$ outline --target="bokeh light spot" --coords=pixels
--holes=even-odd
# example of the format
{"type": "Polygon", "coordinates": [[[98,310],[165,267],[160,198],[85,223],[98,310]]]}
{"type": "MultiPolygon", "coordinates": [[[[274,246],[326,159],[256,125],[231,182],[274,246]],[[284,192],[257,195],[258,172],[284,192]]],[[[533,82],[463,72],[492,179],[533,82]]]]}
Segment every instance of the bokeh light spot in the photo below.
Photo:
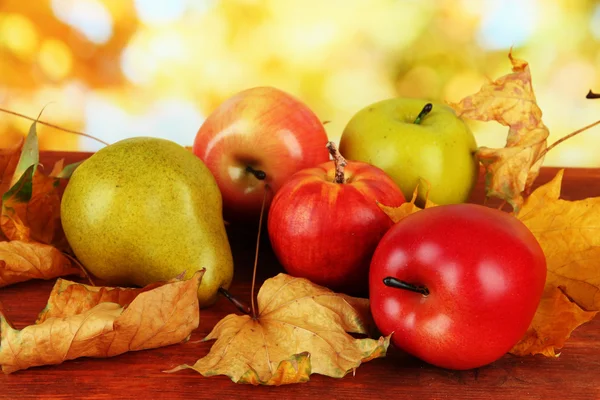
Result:
{"type": "Polygon", "coordinates": [[[504,1],[486,0],[486,5],[480,31],[479,30],[478,41],[481,46],[488,50],[495,50],[508,49],[512,46],[518,47],[526,43],[529,38],[535,31],[537,23],[537,19],[540,14],[535,0],[508,0],[504,1]]]}
{"type": "Polygon", "coordinates": [[[593,14],[590,21],[590,27],[592,34],[595,38],[595,39],[600,40],[600,4],[597,4],[596,6],[593,14]]]}
{"type": "Polygon", "coordinates": [[[38,56],[38,61],[40,66],[43,71],[51,80],[58,81],[64,79],[71,71],[73,63],[72,53],[70,49],[64,42],[53,39],[47,39],[41,45],[38,56]]]}
{"type": "Polygon", "coordinates": [[[25,60],[29,60],[33,58],[36,52],[38,44],[38,35],[35,26],[31,20],[19,14],[8,14],[0,18],[0,43],[18,57],[25,60]]]}
{"type": "Polygon", "coordinates": [[[53,11],[57,18],[71,26],[84,35],[90,41],[97,44],[104,44],[113,36],[113,25],[112,16],[104,5],[100,2],[96,0],[51,0],[51,6],[53,11]]]}
{"type": "MultiPolygon", "coordinates": [[[[188,0],[170,0],[166,1],[144,0],[135,0],[134,3],[136,11],[141,21],[147,24],[162,24],[172,22],[177,20],[185,13],[188,6],[188,0]]],[[[204,0],[197,1],[197,3],[205,3],[204,0]]]]}

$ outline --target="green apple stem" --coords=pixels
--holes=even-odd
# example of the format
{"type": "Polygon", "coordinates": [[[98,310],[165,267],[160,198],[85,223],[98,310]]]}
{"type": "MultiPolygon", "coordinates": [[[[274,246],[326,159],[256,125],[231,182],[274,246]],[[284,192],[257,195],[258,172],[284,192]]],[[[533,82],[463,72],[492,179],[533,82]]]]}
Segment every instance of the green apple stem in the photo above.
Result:
{"type": "Polygon", "coordinates": [[[218,292],[230,301],[238,310],[247,315],[251,313],[250,307],[246,304],[234,297],[229,291],[222,287],[218,288],[218,292]]]}
{"type": "Polygon", "coordinates": [[[385,285],[393,288],[406,290],[414,292],[419,293],[427,297],[430,293],[428,288],[424,286],[411,284],[397,279],[393,277],[387,277],[383,279],[384,286],[385,285]]]}
{"type": "Polygon", "coordinates": [[[333,182],[342,184],[345,183],[345,179],[344,170],[347,163],[346,159],[341,155],[334,142],[331,141],[326,144],[329,152],[333,158],[335,163],[335,176],[333,182]]]}
{"type": "Polygon", "coordinates": [[[85,133],[65,128],[34,118],[25,115],[17,112],[2,108],[0,108],[0,112],[2,112],[32,121],[68,133],[86,137],[108,146],[108,143],[100,139],[85,133]]]}
{"type": "Polygon", "coordinates": [[[432,110],[433,105],[431,103],[427,103],[418,115],[414,122],[414,124],[420,124],[423,118],[425,118],[432,110]]]}
{"type": "Polygon", "coordinates": [[[246,171],[252,174],[259,180],[265,180],[266,178],[266,174],[265,172],[261,170],[257,170],[250,166],[246,166],[246,171]]]}
{"type": "Polygon", "coordinates": [[[591,90],[589,90],[588,94],[586,96],[587,99],[598,99],[600,98],[600,94],[596,93],[595,93],[591,90]]]}

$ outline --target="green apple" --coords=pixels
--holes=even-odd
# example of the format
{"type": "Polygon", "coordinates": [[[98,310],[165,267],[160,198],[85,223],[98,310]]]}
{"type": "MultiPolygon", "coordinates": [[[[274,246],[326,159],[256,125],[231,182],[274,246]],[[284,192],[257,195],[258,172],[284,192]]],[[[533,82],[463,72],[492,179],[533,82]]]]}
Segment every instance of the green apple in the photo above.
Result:
{"type": "Polygon", "coordinates": [[[447,105],[414,98],[393,98],[374,103],[361,110],[352,117],[342,133],[339,150],[346,159],[366,162],[382,169],[396,182],[407,199],[411,199],[415,188],[419,187],[417,204],[422,205],[427,195],[436,204],[462,203],[467,201],[478,178],[479,165],[475,155],[477,148],[476,140],[466,123],[447,105]]]}

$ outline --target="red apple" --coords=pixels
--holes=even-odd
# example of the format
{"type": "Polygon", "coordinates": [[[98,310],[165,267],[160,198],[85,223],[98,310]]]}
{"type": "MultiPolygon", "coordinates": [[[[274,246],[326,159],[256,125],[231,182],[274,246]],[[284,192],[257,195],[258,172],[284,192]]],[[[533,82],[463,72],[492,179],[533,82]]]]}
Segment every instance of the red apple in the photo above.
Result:
{"type": "Polygon", "coordinates": [[[450,369],[471,369],[491,363],[504,355],[522,338],[531,322],[541,299],[546,277],[546,261],[542,249],[534,236],[522,222],[510,214],[476,204],[456,204],[439,206],[423,210],[402,219],[386,233],[375,251],[370,268],[370,291],[371,309],[375,322],[383,335],[393,334],[391,340],[395,346],[433,365],[450,369]]]}
{"type": "Polygon", "coordinates": [[[326,147],[327,135],[322,124],[315,114],[302,102],[283,91],[270,87],[255,87],[238,93],[224,102],[211,113],[197,132],[193,146],[193,152],[204,161],[215,177],[222,194],[225,219],[236,220],[257,219],[263,200],[265,184],[269,186],[272,192],[267,198],[267,208],[273,195],[291,175],[299,170],[317,165],[329,159],[326,147]]]}
{"type": "MultiPolygon", "coordinates": [[[[366,294],[368,287],[368,270],[372,255],[380,239],[393,224],[389,217],[377,206],[377,201],[398,206],[406,201],[399,187],[381,169],[362,162],[349,162],[343,167],[344,159],[336,152],[337,162],[329,161],[316,167],[302,170],[293,175],[274,197],[268,217],[268,231],[273,250],[283,268],[292,276],[303,277],[334,290],[351,294],[366,294]],[[336,162],[338,163],[338,175],[336,178],[336,162]]],[[[332,142],[329,146],[334,149],[332,142]]]]}

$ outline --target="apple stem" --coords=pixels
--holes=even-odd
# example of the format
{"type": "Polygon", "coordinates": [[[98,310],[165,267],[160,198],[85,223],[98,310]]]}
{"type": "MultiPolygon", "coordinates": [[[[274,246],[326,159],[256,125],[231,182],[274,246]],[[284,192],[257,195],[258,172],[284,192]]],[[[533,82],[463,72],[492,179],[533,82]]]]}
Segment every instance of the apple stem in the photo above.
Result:
{"type": "Polygon", "coordinates": [[[65,128],[34,118],[25,115],[17,112],[2,108],[0,108],[0,112],[2,112],[16,116],[44,125],[48,126],[52,128],[57,129],[64,132],[86,137],[96,141],[107,146],[111,145],[110,144],[100,139],[88,134],[81,132],[65,128]]]}
{"type": "Polygon", "coordinates": [[[591,90],[589,90],[588,94],[586,96],[587,99],[598,99],[600,98],[600,94],[595,93],[591,90]]]}
{"type": "Polygon", "coordinates": [[[334,142],[331,141],[326,144],[329,152],[333,158],[335,163],[335,177],[333,181],[334,183],[338,183],[342,184],[345,183],[345,179],[344,170],[347,163],[346,159],[341,155],[334,142]]]}
{"type": "Polygon", "coordinates": [[[250,166],[247,166],[246,168],[246,172],[248,172],[252,174],[259,180],[265,180],[266,178],[266,174],[265,172],[261,170],[257,170],[250,166]]]}
{"type": "Polygon", "coordinates": [[[246,304],[234,297],[229,291],[222,287],[219,287],[218,292],[225,297],[240,311],[248,315],[251,313],[250,307],[246,304]]]}
{"type": "Polygon", "coordinates": [[[414,124],[420,124],[423,118],[425,118],[432,110],[433,105],[431,103],[427,103],[418,115],[414,122],[414,124]]]}
{"type": "Polygon", "coordinates": [[[384,286],[385,285],[393,288],[406,290],[422,294],[422,295],[427,296],[430,294],[428,287],[417,285],[411,284],[397,279],[393,277],[387,277],[383,279],[384,286]]]}

